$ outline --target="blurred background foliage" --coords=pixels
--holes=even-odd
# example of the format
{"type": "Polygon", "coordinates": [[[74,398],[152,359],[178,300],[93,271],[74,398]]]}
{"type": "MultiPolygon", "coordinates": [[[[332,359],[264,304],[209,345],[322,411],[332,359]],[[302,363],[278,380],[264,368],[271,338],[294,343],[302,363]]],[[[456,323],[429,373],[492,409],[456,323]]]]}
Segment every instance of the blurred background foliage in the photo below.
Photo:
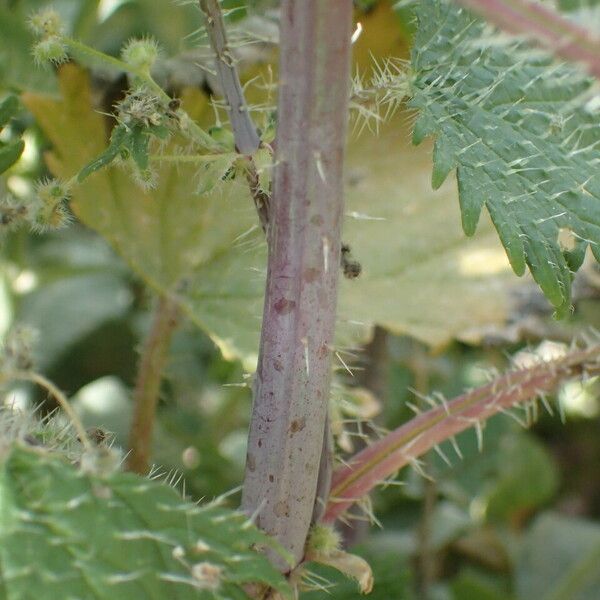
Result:
{"type": "MultiPolygon", "coordinates": [[[[600,598],[600,407],[597,383],[563,385],[558,398],[562,409],[551,416],[542,411],[537,422],[527,429],[504,415],[493,419],[485,427],[481,451],[474,430],[457,438],[462,459],[451,446],[423,459],[422,472],[401,472],[398,482],[373,495],[373,510],[381,526],[358,519],[344,535],[372,564],[375,576],[373,598],[451,600],[539,599],[592,600],[600,598]]],[[[410,418],[421,396],[437,391],[448,398],[485,381],[489,373],[510,366],[509,356],[547,339],[568,343],[576,334],[600,324],[600,275],[592,264],[582,270],[575,285],[576,306],[570,321],[557,323],[543,298],[529,282],[516,281],[485,240],[485,225],[478,239],[463,251],[469,265],[492,279],[468,280],[460,287],[453,269],[423,270],[399,280],[389,279],[419,263],[443,264],[459,242],[436,245],[448,235],[448,218],[458,220],[457,199],[438,196],[448,209],[416,197],[402,209],[405,221],[389,221],[391,229],[382,239],[366,220],[351,220],[346,231],[365,270],[365,287],[342,293],[342,317],[369,321],[369,311],[378,311],[372,321],[382,324],[358,352],[344,358],[354,373],[353,377],[339,364],[334,405],[339,446],[347,453],[360,447],[365,437],[396,426],[410,418]],[[470,304],[487,309],[472,329],[452,313],[453,306],[470,304]],[[398,300],[406,322],[385,307],[398,300]],[[405,256],[421,243],[425,250],[405,256]],[[442,335],[435,318],[447,324],[442,335]],[[422,340],[433,342],[435,353],[422,340]]],[[[23,229],[3,233],[0,268],[0,337],[16,324],[31,326],[37,333],[35,361],[38,369],[71,396],[86,425],[113,431],[116,444],[126,447],[139,346],[150,325],[153,295],[101,236],[77,221],[64,231],[36,235],[23,229]]],[[[242,479],[251,396],[242,362],[225,360],[210,337],[189,320],[183,320],[173,339],[161,394],[153,460],[161,471],[181,473],[187,495],[209,499],[237,487],[242,479]]],[[[129,38],[151,34],[165,50],[156,76],[177,91],[184,82],[207,92],[211,84],[195,66],[201,19],[194,3],[165,0],[55,0],[52,4],[62,14],[71,35],[114,55],[129,38]]],[[[27,15],[45,3],[38,0],[0,0],[0,93],[28,91],[58,93],[56,71],[33,66],[30,35],[26,25],[27,15]]],[[[351,208],[356,194],[376,212],[388,206],[405,173],[417,178],[421,190],[429,185],[429,165],[421,153],[399,152],[395,162],[377,154],[373,136],[353,136],[349,177],[351,208]]],[[[356,46],[356,70],[367,75],[373,68],[371,53],[378,61],[392,55],[406,58],[412,26],[409,11],[394,12],[390,2],[357,1],[357,16],[365,31],[356,46]]],[[[20,161],[0,180],[0,193],[31,194],[36,180],[49,175],[42,154],[52,146],[30,114],[23,110],[2,133],[2,142],[23,136],[26,146],[20,161]]],[[[230,1],[231,23],[258,27],[266,35],[273,30],[275,2],[230,1]]],[[[17,406],[38,406],[42,414],[56,407],[29,385],[16,385],[6,392],[3,402],[17,406]]],[[[336,583],[332,598],[359,598],[354,585],[330,571],[315,566],[310,579],[315,586],[336,583]]],[[[119,90],[118,78],[96,70],[93,79],[96,102],[110,106],[119,90]]],[[[390,141],[384,143],[407,145],[403,130],[390,141]]],[[[307,599],[326,597],[320,589],[307,594],[307,599]]]]}

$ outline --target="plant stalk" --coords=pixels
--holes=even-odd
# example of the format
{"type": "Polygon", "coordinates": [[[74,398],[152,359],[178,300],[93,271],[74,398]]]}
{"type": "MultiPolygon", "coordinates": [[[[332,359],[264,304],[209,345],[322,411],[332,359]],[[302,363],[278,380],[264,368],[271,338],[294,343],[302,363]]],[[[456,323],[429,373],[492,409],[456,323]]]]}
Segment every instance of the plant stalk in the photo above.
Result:
{"type": "Polygon", "coordinates": [[[457,0],[459,4],[471,10],[495,25],[514,34],[523,35],[562,59],[581,64],[591,74],[600,79],[600,35],[569,20],[550,7],[530,0],[457,0]]]}
{"type": "Polygon", "coordinates": [[[256,128],[251,120],[237,71],[236,63],[228,44],[222,15],[218,0],[200,0],[199,5],[205,16],[207,31],[212,49],[215,53],[215,63],[224,96],[227,102],[227,109],[234,136],[236,148],[239,153],[248,155],[252,154],[259,148],[260,140],[256,128]]]}
{"type": "MultiPolygon", "coordinates": [[[[327,433],[325,427],[330,385],[330,357],[335,323],[343,209],[343,164],[347,122],[350,70],[352,14],[352,0],[283,0],[281,7],[280,79],[277,140],[268,239],[269,251],[267,283],[259,357],[255,385],[242,504],[243,509],[255,518],[257,525],[274,537],[291,553],[296,564],[301,561],[316,499],[321,459],[327,433]]],[[[272,555],[272,561],[284,572],[291,567],[272,555]]]]}
{"type": "Polygon", "coordinates": [[[147,474],[150,463],[153,431],[161,381],[172,336],[178,322],[178,309],[177,304],[166,296],[161,296],[158,300],[155,310],[152,325],[144,344],[140,358],[134,394],[134,413],[129,438],[129,444],[130,452],[127,458],[127,470],[142,474],[147,474]]]}
{"type": "Polygon", "coordinates": [[[334,472],[330,499],[323,521],[332,523],[347,509],[362,498],[376,486],[423,454],[468,428],[475,427],[480,438],[484,421],[496,413],[506,411],[517,404],[536,400],[539,396],[552,392],[564,379],[583,374],[597,374],[600,370],[600,346],[596,345],[584,350],[573,351],[560,358],[539,363],[531,368],[510,372],[487,385],[468,392],[450,401],[445,401],[439,406],[421,414],[363,450],[334,472]]]}

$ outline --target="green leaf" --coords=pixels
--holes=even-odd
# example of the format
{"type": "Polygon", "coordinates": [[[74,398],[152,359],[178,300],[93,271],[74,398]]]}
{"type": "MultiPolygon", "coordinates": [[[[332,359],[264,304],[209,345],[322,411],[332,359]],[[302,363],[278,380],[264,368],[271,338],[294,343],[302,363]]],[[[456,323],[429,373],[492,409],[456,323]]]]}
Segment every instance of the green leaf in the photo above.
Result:
{"type": "Polygon", "coordinates": [[[600,139],[597,104],[592,91],[593,81],[573,66],[555,63],[544,53],[506,35],[495,34],[486,25],[455,6],[435,0],[420,3],[417,11],[419,26],[412,54],[414,76],[412,106],[421,110],[413,136],[417,143],[430,133],[435,136],[433,183],[436,187],[456,164],[464,229],[468,236],[474,232],[482,205],[488,209],[515,272],[521,276],[526,265],[560,316],[568,313],[571,301],[571,270],[579,266],[581,253],[572,261],[561,249],[557,236],[562,228],[569,228],[577,238],[591,244],[597,256],[600,239],[600,175],[597,168],[600,139]]]}
{"type": "Polygon", "coordinates": [[[0,104],[0,129],[6,125],[10,120],[11,118],[15,116],[18,111],[19,105],[17,97],[13,95],[10,95],[4,100],[0,104]]]}
{"type": "Polygon", "coordinates": [[[240,586],[250,582],[261,582],[277,588],[289,598],[289,586],[264,556],[252,548],[273,544],[268,537],[249,523],[245,515],[214,505],[201,506],[183,501],[175,490],[167,485],[131,474],[116,473],[104,476],[83,473],[58,456],[17,446],[3,450],[0,469],[0,579],[3,584],[3,597],[17,600],[31,598],[79,598],[145,600],[225,599],[247,597],[240,586]]]}
{"type": "Polygon", "coordinates": [[[559,478],[557,468],[545,447],[532,437],[521,432],[520,434],[504,437],[498,451],[498,474],[494,481],[489,484],[488,491],[484,496],[484,502],[487,502],[486,514],[488,518],[510,520],[510,518],[530,511],[552,499],[558,488],[559,478]]]}
{"type": "Polygon", "coordinates": [[[596,523],[550,513],[546,513],[537,518],[524,540],[522,549],[516,561],[516,585],[517,597],[521,600],[536,598],[543,600],[597,600],[600,587],[600,528],[596,523]]]}
{"type": "Polygon", "coordinates": [[[22,140],[18,140],[0,148],[0,173],[4,172],[18,160],[24,149],[24,143],[22,140]]]}
{"type": "Polygon", "coordinates": [[[502,581],[496,581],[490,577],[472,569],[464,569],[451,583],[452,596],[454,600],[464,600],[468,599],[477,600],[509,600],[513,597],[508,593],[506,582],[502,581]]]}
{"type": "Polygon", "coordinates": [[[36,346],[35,363],[39,369],[46,370],[62,358],[63,354],[71,349],[73,345],[108,321],[121,317],[128,311],[132,302],[131,293],[123,276],[105,270],[104,272],[70,273],[39,286],[24,298],[17,313],[18,319],[32,327],[39,333],[39,342],[36,346]]]}
{"type": "Polygon", "coordinates": [[[78,181],[81,182],[86,179],[89,175],[110,164],[121,152],[126,145],[127,139],[129,132],[127,128],[123,125],[117,125],[112,132],[109,145],[99,156],[87,164],[78,174],[78,181]]]}
{"type": "Polygon", "coordinates": [[[131,134],[131,139],[129,145],[131,149],[131,155],[138,168],[142,171],[146,170],[148,168],[149,160],[148,152],[149,146],[149,134],[140,127],[133,127],[131,134]]]}

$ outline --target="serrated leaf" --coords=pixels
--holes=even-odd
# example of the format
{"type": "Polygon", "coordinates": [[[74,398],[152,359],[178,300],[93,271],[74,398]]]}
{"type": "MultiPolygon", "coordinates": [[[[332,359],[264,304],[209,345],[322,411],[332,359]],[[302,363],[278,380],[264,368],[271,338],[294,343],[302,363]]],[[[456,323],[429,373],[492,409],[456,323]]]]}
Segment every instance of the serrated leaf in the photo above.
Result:
{"type": "Polygon", "coordinates": [[[17,600],[32,598],[80,598],[146,600],[226,599],[247,597],[240,587],[243,583],[260,582],[273,586],[289,598],[289,587],[284,579],[254,547],[273,544],[268,537],[251,525],[245,515],[214,505],[201,506],[183,501],[175,490],[167,485],[131,474],[117,473],[103,477],[80,472],[58,456],[17,446],[4,450],[0,466],[0,578],[5,597],[17,600]]]}
{"type": "Polygon", "coordinates": [[[437,185],[453,162],[457,163],[465,233],[472,234],[480,208],[487,206],[515,272],[521,275],[527,263],[535,279],[559,314],[567,313],[570,306],[571,269],[578,267],[579,257],[572,261],[562,252],[557,238],[560,228],[569,228],[577,238],[591,244],[595,254],[600,237],[600,176],[598,171],[600,136],[597,102],[592,81],[574,66],[553,63],[552,58],[520,41],[498,34],[463,10],[437,0],[420,3],[417,11],[419,26],[412,54],[412,66],[414,73],[412,105],[421,111],[413,137],[417,143],[430,132],[437,137],[433,182],[437,185]]]}
{"type": "Polygon", "coordinates": [[[22,140],[18,140],[0,148],[0,173],[2,173],[12,166],[20,157],[24,149],[24,143],[22,140]]]}

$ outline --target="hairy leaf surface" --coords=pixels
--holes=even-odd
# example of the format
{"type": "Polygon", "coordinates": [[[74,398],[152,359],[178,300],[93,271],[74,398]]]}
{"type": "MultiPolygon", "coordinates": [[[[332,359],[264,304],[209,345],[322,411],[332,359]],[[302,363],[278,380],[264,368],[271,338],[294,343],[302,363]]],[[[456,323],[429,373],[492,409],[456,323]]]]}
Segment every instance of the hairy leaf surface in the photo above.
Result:
{"type": "Polygon", "coordinates": [[[591,80],[573,66],[554,63],[550,57],[522,42],[498,33],[462,9],[437,1],[420,3],[418,11],[419,28],[412,54],[412,65],[415,74],[412,105],[421,111],[414,128],[414,142],[418,144],[428,135],[436,136],[432,185],[438,188],[452,169],[456,168],[463,226],[466,235],[473,235],[483,206],[488,210],[515,272],[521,276],[527,266],[558,313],[563,316],[570,309],[572,272],[580,267],[588,243],[596,257],[600,259],[600,125],[600,100],[591,80]]]}
{"type": "Polygon", "coordinates": [[[241,514],[215,505],[200,506],[183,501],[175,490],[167,485],[132,474],[116,473],[104,477],[82,473],[58,456],[16,446],[4,454],[0,466],[0,576],[2,597],[14,600],[33,598],[94,598],[99,600],[121,598],[131,600],[242,599],[247,597],[240,587],[245,582],[262,582],[276,587],[286,594],[288,587],[283,578],[254,547],[272,543],[241,514]]]}

